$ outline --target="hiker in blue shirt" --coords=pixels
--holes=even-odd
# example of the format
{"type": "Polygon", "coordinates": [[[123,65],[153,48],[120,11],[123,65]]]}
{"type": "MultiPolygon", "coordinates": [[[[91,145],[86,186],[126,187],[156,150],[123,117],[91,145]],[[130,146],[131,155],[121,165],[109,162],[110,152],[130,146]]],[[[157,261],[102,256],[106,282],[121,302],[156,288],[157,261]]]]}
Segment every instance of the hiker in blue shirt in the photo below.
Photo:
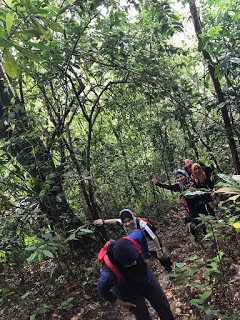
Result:
{"type": "Polygon", "coordinates": [[[137,218],[131,210],[127,209],[123,209],[119,214],[120,219],[108,219],[106,220],[102,219],[98,219],[93,222],[94,225],[101,226],[107,224],[118,225],[122,227],[126,235],[130,234],[136,229],[141,229],[145,233],[147,241],[148,249],[150,253],[153,257],[158,259],[165,269],[166,271],[170,272],[172,269],[172,262],[170,258],[165,251],[164,253],[161,241],[153,230],[148,223],[141,218],[137,218]]]}
{"type": "Polygon", "coordinates": [[[149,301],[151,305],[157,312],[161,320],[174,320],[167,298],[153,273],[146,263],[144,257],[148,257],[149,253],[147,247],[146,238],[142,230],[137,229],[126,237],[121,238],[114,242],[108,244],[106,252],[107,257],[113,266],[110,268],[108,264],[103,261],[102,266],[102,270],[98,285],[98,291],[101,296],[109,302],[129,308],[137,320],[150,320],[152,319],[147,308],[145,298],[149,301]],[[122,277],[120,282],[119,277],[114,269],[115,267],[122,277]]]}

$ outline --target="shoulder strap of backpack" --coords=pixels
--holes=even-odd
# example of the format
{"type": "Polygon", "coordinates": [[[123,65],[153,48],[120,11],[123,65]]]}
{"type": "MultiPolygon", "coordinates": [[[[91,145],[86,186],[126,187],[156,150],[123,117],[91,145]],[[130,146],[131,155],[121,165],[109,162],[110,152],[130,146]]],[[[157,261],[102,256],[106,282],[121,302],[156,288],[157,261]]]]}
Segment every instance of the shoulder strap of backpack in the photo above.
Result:
{"type": "Polygon", "coordinates": [[[137,229],[141,229],[140,226],[140,218],[137,218],[136,223],[137,229]]]}
{"type": "Polygon", "coordinates": [[[110,269],[115,275],[117,277],[118,283],[119,284],[124,282],[124,278],[116,266],[112,263],[108,257],[107,253],[107,249],[108,245],[112,243],[112,241],[108,241],[100,251],[98,255],[98,260],[100,263],[101,269],[103,266],[103,261],[105,262],[110,269]]]}
{"type": "Polygon", "coordinates": [[[110,269],[115,275],[117,277],[118,283],[119,284],[123,283],[124,282],[124,278],[117,267],[113,264],[111,262],[109,259],[107,253],[104,257],[104,261],[110,269]]]}
{"type": "Polygon", "coordinates": [[[140,244],[138,242],[131,238],[126,236],[127,237],[122,237],[129,240],[135,245],[135,246],[141,255],[142,253],[142,252],[140,244]]]}
{"type": "Polygon", "coordinates": [[[100,251],[98,254],[98,260],[100,264],[100,265],[102,269],[103,263],[103,261],[106,254],[108,245],[112,243],[112,241],[108,241],[100,251]]]}
{"type": "MultiPolygon", "coordinates": [[[[148,219],[140,217],[137,217],[137,228],[141,229],[140,224],[140,220],[141,220],[147,223],[147,226],[151,229],[153,233],[156,233],[157,228],[151,223],[148,219]]],[[[148,236],[150,235],[145,231],[144,231],[147,237],[148,236]]]]}

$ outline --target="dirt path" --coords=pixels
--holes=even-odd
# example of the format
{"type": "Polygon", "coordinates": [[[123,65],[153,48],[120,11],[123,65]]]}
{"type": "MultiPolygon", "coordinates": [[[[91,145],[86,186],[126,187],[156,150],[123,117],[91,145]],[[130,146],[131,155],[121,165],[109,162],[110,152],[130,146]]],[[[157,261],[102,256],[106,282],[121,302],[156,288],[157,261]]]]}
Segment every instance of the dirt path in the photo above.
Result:
{"type": "MultiPolygon", "coordinates": [[[[3,309],[0,313],[0,319],[7,320],[18,320],[29,319],[30,315],[37,314],[34,320],[135,320],[131,313],[123,308],[108,303],[99,297],[97,290],[99,275],[99,265],[96,260],[97,248],[92,248],[89,257],[77,255],[72,252],[62,253],[58,258],[58,262],[53,259],[46,259],[40,263],[25,263],[21,265],[11,265],[9,273],[1,287],[7,287],[9,293],[5,294],[3,309]],[[51,283],[53,269],[57,266],[60,276],[57,280],[51,283]]],[[[197,255],[200,265],[194,272],[193,280],[200,285],[207,284],[212,291],[211,296],[205,301],[205,306],[211,305],[216,310],[220,310],[222,314],[230,315],[240,307],[240,294],[239,290],[240,282],[235,282],[228,285],[223,285],[223,280],[215,273],[212,277],[205,279],[206,263],[207,259],[212,259],[216,256],[211,241],[203,241],[197,244],[190,235],[187,226],[184,222],[185,210],[170,210],[166,215],[155,222],[158,227],[158,234],[162,241],[164,248],[170,255],[175,265],[183,263],[191,269],[195,263],[188,258],[197,255]]],[[[150,259],[149,263],[164,291],[167,296],[176,320],[215,320],[219,317],[208,316],[203,312],[198,319],[199,309],[191,304],[189,300],[197,298],[199,293],[204,292],[204,288],[199,291],[198,287],[184,283],[180,284],[176,279],[170,277],[157,260],[150,259]]],[[[233,258],[227,266],[226,273],[231,279],[240,275],[240,258],[239,253],[240,237],[233,234],[232,239],[224,239],[224,252],[233,258]]],[[[153,309],[149,308],[153,320],[157,320],[158,317],[153,309]]],[[[240,320],[240,311],[238,316],[228,320],[240,320]]],[[[188,276],[183,276],[184,282],[188,276]]]]}
{"type": "MultiPolygon", "coordinates": [[[[162,221],[158,221],[159,226],[158,233],[162,241],[164,248],[170,255],[174,264],[181,263],[191,266],[191,262],[188,257],[197,256],[204,261],[209,258],[209,255],[211,251],[211,243],[205,242],[196,243],[193,238],[189,233],[187,225],[184,222],[185,211],[181,210],[175,211],[171,210],[164,218],[162,221]]],[[[185,284],[180,284],[175,280],[167,275],[162,266],[156,260],[150,259],[150,267],[158,278],[161,285],[164,291],[167,296],[176,320],[195,320],[199,312],[197,308],[190,304],[190,300],[198,297],[197,292],[194,288],[185,284]]],[[[89,315],[81,319],[90,320],[105,320],[109,319],[122,320],[134,320],[135,318],[123,308],[111,305],[104,302],[101,306],[101,313],[92,317],[89,315]]],[[[240,300],[238,292],[239,285],[236,284],[234,298],[229,305],[229,300],[222,291],[214,294],[211,302],[216,308],[220,306],[222,309],[229,310],[229,315],[238,303],[240,306],[240,300]]],[[[204,274],[205,268],[199,268],[195,273],[195,277],[199,283],[204,283],[204,274]]],[[[218,317],[208,316],[203,312],[199,319],[204,320],[216,319],[218,317]]],[[[154,310],[151,308],[149,309],[153,320],[159,319],[154,310]]]]}

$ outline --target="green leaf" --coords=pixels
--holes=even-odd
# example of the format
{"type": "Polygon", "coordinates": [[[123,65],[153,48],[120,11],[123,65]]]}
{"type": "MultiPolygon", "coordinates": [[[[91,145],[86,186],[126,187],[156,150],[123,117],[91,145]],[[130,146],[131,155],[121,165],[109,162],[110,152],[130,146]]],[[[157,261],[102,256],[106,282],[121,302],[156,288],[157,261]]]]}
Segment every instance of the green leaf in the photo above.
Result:
{"type": "Polygon", "coordinates": [[[236,278],[231,280],[227,283],[232,283],[238,281],[240,278],[240,276],[236,276],[238,277],[234,277],[236,278]]]}
{"type": "Polygon", "coordinates": [[[240,189],[238,189],[234,187],[224,187],[219,189],[218,188],[217,193],[221,193],[236,194],[240,194],[240,189]]]}
{"type": "Polygon", "coordinates": [[[187,259],[191,261],[192,260],[196,260],[200,258],[197,256],[192,256],[187,259]]]}
{"type": "Polygon", "coordinates": [[[205,291],[202,295],[201,293],[200,297],[202,300],[206,300],[212,293],[212,290],[209,290],[205,291]]]}
{"type": "Polygon", "coordinates": [[[35,252],[31,254],[27,259],[28,262],[33,262],[35,259],[37,255],[37,252],[35,252]]]}
{"type": "Polygon", "coordinates": [[[39,31],[34,29],[26,29],[22,30],[14,31],[14,34],[17,35],[22,35],[28,37],[26,38],[31,38],[35,37],[40,38],[40,36],[43,34],[39,31]]]}
{"type": "Polygon", "coordinates": [[[49,18],[43,17],[41,17],[41,19],[47,27],[48,27],[54,31],[63,33],[64,31],[61,25],[57,22],[49,18]]]}
{"type": "Polygon", "coordinates": [[[31,315],[29,320],[35,320],[36,316],[36,314],[33,314],[31,315]]]}
{"type": "Polygon", "coordinates": [[[50,51],[51,49],[51,48],[47,46],[42,43],[37,43],[29,41],[24,42],[31,47],[32,47],[42,50],[50,51]]]}
{"type": "Polygon", "coordinates": [[[31,18],[32,22],[35,26],[38,31],[41,32],[41,36],[40,37],[41,39],[45,39],[48,38],[47,34],[43,27],[41,25],[35,18],[34,16],[29,17],[31,18]]]}
{"type": "Polygon", "coordinates": [[[24,55],[31,59],[31,60],[38,61],[42,61],[42,58],[38,55],[20,46],[16,44],[14,44],[15,48],[24,55]]]}
{"type": "Polygon", "coordinates": [[[75,233],[71,234],[66,240],[69,241],[77,239],[76,238],[76,237],[75,233]]]}
{"type": "Polygon", "coordinates": [[[54,31],[63,33],[64,31],[64,30],[60,24],[52,20],[51,20],[49,24],[49,27],[54,31]]]}
{"type": "Polygon", "coordinates": [[[53,253],[48,250],[43,250],[43,254],[48,257],[53,258],[54,258],[53,254],[51,254],[53,253]]]}
{"type": "Polygon", "coordinates": [[[182,268],[186,265],[183,263],[176,263],[176,265],[178,268],[182,268]]]}
{"type": "Polygon", "coordinates": [[[93,233],[93,231],[88,229],[81,228],[80,231],[84,233],[93,233]]]}
{"type": "Polygon", "coordinates": [[[11,53],[9,49],[5,49],[3,56],[3,67],[6,73],[12,78],[14,78],[16,76],[18,68],[17,69],[17,64],[15,60],[15,59],[11,53]]]}
{"type": "Polygon", "coordinates": [[[30,0],[22,0],[23,3],[27,11],[29,11],[30,5],[30,0]]]}
{"type": "Polygon", "coordinates": [[[202,303],[202,300],[198,299],[192,299],[191,301],[190,299],[190,303],[196,306],[202,303]]]}
{"type": "Polygon", "coordinates": [[[28,251],[33,251],[34,249],[34,251],[38,248],[35,246],[29,246],[24,249],[28,251]]]}
{"type": "Polygon", "coordinates": [[[9,13],[7,13],[6,18],[6,26],[8,34],[10,34],[11,29],[13,24],[14,18],[14,16],[9,13]]]}
{"type": "Polygon", "coordinates": [[[0,47],[5,47],[3,48],[11,47],[13,45],[11,41],[9,41],[4,38],[0,36],[0,47]]]}

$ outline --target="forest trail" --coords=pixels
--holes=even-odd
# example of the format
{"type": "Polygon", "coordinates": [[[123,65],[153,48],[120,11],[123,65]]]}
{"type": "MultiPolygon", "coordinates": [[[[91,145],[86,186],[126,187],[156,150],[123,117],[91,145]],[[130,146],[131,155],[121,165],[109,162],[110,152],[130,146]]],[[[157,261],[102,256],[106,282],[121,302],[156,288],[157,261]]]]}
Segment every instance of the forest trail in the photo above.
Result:
{"type": "MultiPolygon", "coordinates": [[[[206,241],[198,243],[195,242],[193,236],[190,235],[187,224],[185,224],[184,219],[186,214],[185,210],[178,209],[180,210],[171,210],[162,218],[158,221],[154,221],[156,225],[159,225],[157,232],[161,239],[165,250],[169,253],[174,264],[179,263],[184,263],[189,266],[191,266],[191,262],[188,257],[197,256],[203,260],[209,259],[212,253],[212,243],[206,241]]],[[[150,266],[159,280],[161,286],[167,296],[176,320],[195,320],[197,308],[190,304],[190,300],[198,297],[198,291],[191,286],[186,286],[186,284],[180,284],[166,273],[164,269],[155,259],[150,259],[150,266]]],[[[236,290],[235,300],[230,302],[226,296],[224,290],[220,289],[217,293],[218,285],[217,283],[213,286],[216,288],[216,292],[213,296],[211,303],[215,310],[219,307],[227,313],[231,314],[232,310],[236,308],[236,304],[240,306],[240,298],[238,293],[239,284],[235,283],[235,292],[236,290]]],[[[102,307],[101,316],[85,317],[81,319],[90,320],[105,320],[110,319],[123,320],[133,320],[135,319],[130,313],[125,311],[124,308],[114,307],[105,302],[100,306],[102,307]]],[[[204,272],[207,268],[200,268],[196,272],[194,277],[200,283],[204,283],[204,272]]],[[[200,319],[203,320],[217,319],[216,317],[204,315],[203,313],[200,319]]],[[[159,319],[154,310],[150,307],[150,312],[153,320],[159,319]]],[[[235,254],[237,260],[239,244],[235,244],[236,251],[235,254]]]]}
{"type": "MultiPolygon", "coordinates": [[[[96,259],[98,248],[91,249],[89,258],[71,253],[64,253],[58,256],[58,261],[49,258],[39,263],[30,263],[22,265],[12,265],[11,276],[4,286],[9,288],[11,294],[5,299],[4,320],[19,320],[28,319],[37,312],[35,320],[135,320],[131,313],[122,307],[113,305],[100,298],[97,291],[97,285],[100,273],[99,265],[96,259]],[[61,271],[59,279],[53,281],[53,273],[55,269],[61,271]]],[[[187,226],[184,222],[185,210],[172,210],[154,222],[158,228],[158,234],[162,240],[164,248],[170,255],[174,264],[184,263],[190,267],[194,264],[188,257],[197,256],[204,261],[213,255],[212,245],[210,241],[204,241],[197,244],[189,233],[187,226]]],[[[167,296],[176,320],[196,320],[199,311],[195,306],[191,305],[190,300],[198,297],[199,291],[196,287],[184,284],[180,284],[166,273],[163,267],[155,259],[150,259],[149,263],[151,268],[157,276],[162,287],[167,296]]],[[[230,285],[233,295],[231,301],[228,297],[221,281],[214,276],[211,281],[211,287],[213,294],[206,300],[205,305],[209,303],[214,310],[219,310],[225,314],[231,314],[240,304],[239,281],[230,285]]],[[[229,271],[235,276],[240,276],[239,267],[240,262],[239,251],[239,237],[235,238],[226,243],[227,248],[234,259],[234,263],[229,264],[229,271]]],[[[194,280],[200,284],[204,283],[205,279],[204,274],[206,267],[201,267],[194,272],[194,280]]],[[[216,318],[202,314],[199,320],[216,320],[216,318]]],[[[149,308],[153,320],[159,319],[154,310],[149,308]]],[[[239,320],[239,317],[230,319],[239,320]]]]}

